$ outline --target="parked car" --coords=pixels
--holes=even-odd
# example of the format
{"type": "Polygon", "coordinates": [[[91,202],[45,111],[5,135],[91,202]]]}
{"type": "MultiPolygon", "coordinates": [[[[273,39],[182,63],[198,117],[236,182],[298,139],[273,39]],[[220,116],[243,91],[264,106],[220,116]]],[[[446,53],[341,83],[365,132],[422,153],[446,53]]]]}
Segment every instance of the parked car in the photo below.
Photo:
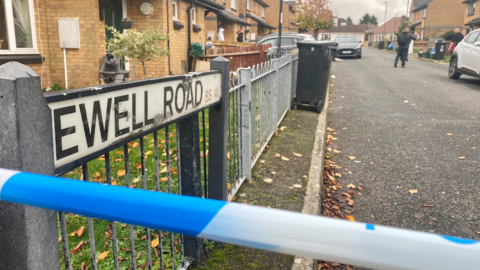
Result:
{"type": "Polygon", "coordinates": [[[453,53],[450,61],[449,76],[450,79],[459,79],[461,75],[467,75],[475,77],[480,78],[480,30],[475,30],[465,37],[464,40],[457,45],[453,53]]]}
{"type": "MultiPolygon", "coordinates": [[[[312,40],[314,39],[312,35],[304,34],[292,33],[286,32],[288,33],[282,33],[281,44],[282,51],[286,52],[294,49],[298,46],[295,44],[299,41],[308,40],[312,40]]],[[[271,34],[266,36],[261,40],[254,45],[272,44],[272,49],[276,50],[277,48],[278,33],[276,34],[271,34]]]]}
{"type": "Polygon", "coordinates": [[[360,42],[356,37],[352,36],[340,36],[336,38],[335,43],[337,43],[337,51],[336,49],[335,57],[339,58],[342,57],[355,57],[360,59],[362,56],[362,48],[360,42]]]}

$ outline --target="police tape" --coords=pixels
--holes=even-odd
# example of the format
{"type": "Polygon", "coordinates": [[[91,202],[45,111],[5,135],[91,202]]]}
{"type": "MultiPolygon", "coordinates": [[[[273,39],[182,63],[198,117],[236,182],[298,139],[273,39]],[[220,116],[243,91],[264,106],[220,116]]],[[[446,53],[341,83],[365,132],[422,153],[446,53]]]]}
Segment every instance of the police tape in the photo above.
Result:
{"type": "Polygon", "coordinates": [[[480,242],[472,240],[407,230],[301,214],[292,212],[205,199],[112,186],[0,169],[0,200],[5,201],[78,214],[86,216],[175,232],[218,241],[282,253],[302,256],[377,269],[455,269],[478,269],[480,264],[480,242]]]}

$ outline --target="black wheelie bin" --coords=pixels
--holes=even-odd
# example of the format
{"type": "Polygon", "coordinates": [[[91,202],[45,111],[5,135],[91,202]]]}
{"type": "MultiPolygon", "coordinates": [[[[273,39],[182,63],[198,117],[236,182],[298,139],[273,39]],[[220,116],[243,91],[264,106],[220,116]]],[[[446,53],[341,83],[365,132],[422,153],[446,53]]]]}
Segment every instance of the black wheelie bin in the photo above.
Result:
{"type": "Polygon", "coordinates": [[[327,91],[330,78],[330,69],[334,50],[336,43],[329,41],[302,41],[297,43],[299,50],[299,57],[296,96],[292,102],[299,108],[309,107],[314,109],[320,114],[327,99],[327,91]]]}

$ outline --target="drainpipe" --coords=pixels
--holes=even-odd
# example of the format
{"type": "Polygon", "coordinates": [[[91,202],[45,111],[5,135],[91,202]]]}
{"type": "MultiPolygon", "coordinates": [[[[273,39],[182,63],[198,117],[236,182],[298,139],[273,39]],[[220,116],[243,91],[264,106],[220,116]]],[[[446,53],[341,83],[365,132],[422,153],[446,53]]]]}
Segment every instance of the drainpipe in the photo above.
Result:
{"type": "Polygon", "coordinates": [[[187,57],[188,71],[191,71],[192,67],[191,58],[190,60],[189,51],[189,47],[191,43],[191,10],[194,6],[194,0],[192,0],[191,5],[187,8],[188,18],[188,35],[187,57]]]}
{"type": "MultiPolygon", "coordinates": [[[[167,41],[167,48],[169,52],[168,59],[168,75],[171,75],[170,58],[170,38],[168,38],[167,41]]],[[[169,37],[169,29],[170,31],[169,24],[170,20],[169,19],[169,1],[167,0],[166,3],[167,22],[167,34],[169,37]]]]}

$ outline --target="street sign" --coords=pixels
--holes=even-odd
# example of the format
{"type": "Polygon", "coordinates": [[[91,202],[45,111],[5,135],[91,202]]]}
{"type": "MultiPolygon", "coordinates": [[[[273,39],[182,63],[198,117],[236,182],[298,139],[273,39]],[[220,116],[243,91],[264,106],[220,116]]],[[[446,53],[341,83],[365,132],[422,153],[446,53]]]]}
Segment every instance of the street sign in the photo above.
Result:
{"type": "Polygon", "coordinates": [[[196,74],[191,74],[117,84],[105,85],[81,89],[70,90],[51,94],[45,97],[52,112],[52,125],[54,137],[54,157],[56,168],[74,162],[91,155],[99,155],[107,148],[122,145],[122,141],[129,139],[160,127],[166,124],[175,122],[182,118],[205,109],[219,102],[221,98],[221,74],[217,72],[207,72],[196,74]]]}

